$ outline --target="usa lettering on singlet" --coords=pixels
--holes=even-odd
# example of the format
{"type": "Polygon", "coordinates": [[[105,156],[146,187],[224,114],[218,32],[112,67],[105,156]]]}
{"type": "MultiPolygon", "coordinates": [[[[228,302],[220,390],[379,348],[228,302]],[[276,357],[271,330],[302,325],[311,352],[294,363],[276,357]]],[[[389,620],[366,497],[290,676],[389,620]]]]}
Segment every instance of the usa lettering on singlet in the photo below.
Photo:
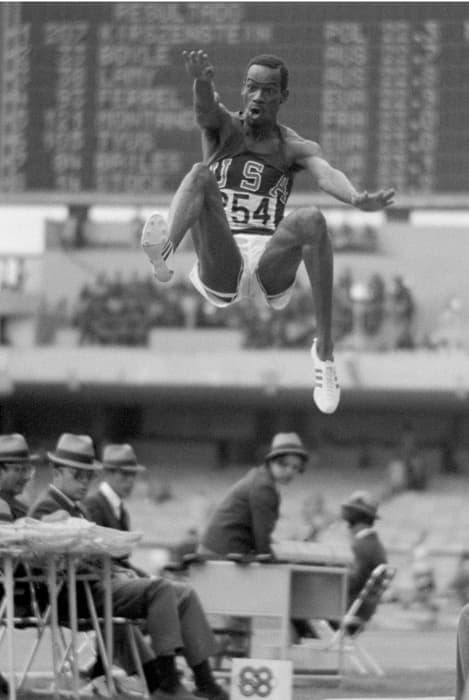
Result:
{"type": "Polygon", "coordinates": [[[285,207],[293,185],[293,172],[277,167],[261,155],[247,152],[233,156],[221,157],[209,165],[215,175],[222,198],[225,211],[231,230],[235,233],[265,235],[272,235],[284,214],[285,207]]]}

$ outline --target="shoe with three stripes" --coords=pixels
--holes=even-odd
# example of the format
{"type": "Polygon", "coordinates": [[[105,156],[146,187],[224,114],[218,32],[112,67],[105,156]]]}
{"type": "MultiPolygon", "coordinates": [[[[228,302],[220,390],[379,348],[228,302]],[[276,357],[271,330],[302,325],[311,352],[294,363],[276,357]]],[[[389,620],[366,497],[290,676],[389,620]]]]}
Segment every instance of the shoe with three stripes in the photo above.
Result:
{"type": "Polygon", "coordinates": [[[171,281],[174,273],[172,262],[174,252],[172,243],[168,238],[168,231],[165,219],[159,213],[153,213],[146,221],[142,231],[141,242],[141,246],[153,265],[155,278],[162,283],[167,283],[171,281]]]}
{"type": "Polygon", "coordinates": [[[316,404],[320,411],[327,414],[331,414],[337,409],[340,399],[340,388],[333,359],[323,361],[318,357],[317,350],[317,340],[315,337],[311,349],[311,354],[314,365],[314,386],[313,397],[316,404]]]}

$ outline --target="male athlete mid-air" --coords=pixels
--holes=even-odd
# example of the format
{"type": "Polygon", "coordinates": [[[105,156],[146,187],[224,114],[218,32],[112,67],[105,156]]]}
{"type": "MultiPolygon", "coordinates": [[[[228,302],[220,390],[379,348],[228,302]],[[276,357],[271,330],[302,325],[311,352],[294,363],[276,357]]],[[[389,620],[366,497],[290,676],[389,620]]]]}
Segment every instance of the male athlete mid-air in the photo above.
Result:
{"type": "Polygon", "coordinates": [[[323,158],[319,144],[302,138],[295,132],[277,121],[279,108],[288,98],[288,69],[280,58],[270,55],[259,55],[249,62],[241,92],[244,108],[238,113],[229,112],[220,102],[214,84],[214,70],[205,51],[183,51],[186,70],[193,79],[194,108],[196,119],[202,135],[203,162],[196,163],[182,181],[171,203],[168,225],[159,214],[152,214],[145,223],[142,235],[142,246],[153,265],[156,279],[164,283],[172,280],[172,255],[190,228],[198,260],[190,274],[190,279],[199,292],[216,307],[224,307],[243,298],[261,294],[273,309],[283,309],[290,300],[299,264],[304,262],[312,290],[318,335],[313,341],[311,351],[314,364],[314,399],[321,412],[331,413],[336,410],[341,395],[334,363],[331,329],[333,275],[332,248],[323,214],[314,206],[301,207],[283,216],[296,172],[306,170],[321,189],[339,200],[365,211],[379,210],[393,203],[394,189],[359,193],[341,171],[334,168],[323,158]]]}

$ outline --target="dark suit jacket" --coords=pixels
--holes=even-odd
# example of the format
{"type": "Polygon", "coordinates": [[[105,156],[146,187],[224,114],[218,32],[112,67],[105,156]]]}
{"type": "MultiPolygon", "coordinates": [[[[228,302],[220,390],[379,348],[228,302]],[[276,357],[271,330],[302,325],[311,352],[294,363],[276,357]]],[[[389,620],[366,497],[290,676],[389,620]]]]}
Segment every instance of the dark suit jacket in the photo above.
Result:
{"type": "Polygon", "coordinates": [[[25,503],[16,497],[11,495],[10,493],[5,492],[0,489],[0,500],[4,502],[8,507],[10,511],[11,517],[6,517],[6,513],[4,514],[3,508],[0,514],[0,520],[16,520],[20,518],[25,517],[27,513],[27,507],[25,503]]]}
{"type": "MultiPolygon", "coordinates": [[[[360,592],[375,567],[388,561],[385,550],[376,531],[373,529],[362,537],[354,537],[352,543],[352,550],[354,557],[354,561],[349,572],[348,595],[348,604],[349,606],[360,592]]],[[[358,612],[359,617],[365,620],[370,619],[376,608],[378,600],[371,598],[362,605],[358,612]]]]}
{"type": "Polygon", "coordinates": [[[30,507],[28,511],[28,516],[33,518],[40,519],[44,516],[55,512],[59,510],[64,510],[74,517],[87,517],[86,513],[78,503],[74,503],[58,490],[49,486],[46,490],[41,493],[36,500],[30,507]]]}
{"type": "MultiPolygon", "coordinates": [[[[23,564],[20,562],[16,564],[14,572],[15,582],[14,593],[15,613],[19,616],[34,614],[31,607],[31,591],[28,582],[24,581],[18,581],[17,579],[27,576],[27,571],[23,564]]],[[[27,512],[27,508],[26,504],[8,492],[0,491],[0,521],[5,522],[12,522],[25,516],[27,512]]],[[[3,595],[4,588],[0,584],[0,596],[3,595]]],[[[39,590],[40,586],[36,585],[36,589],[39,590]]]]}
{"type": "Polygon", "coordinates": [[[130,519],[127,510],[124,508],[122,521],[117,517],[111,504],[104,494],[99,489],[93,493],[89,495],[84,499],[82,504],[92,521],[102,526],[126,531],[130,530],[130,519]]]}
{"type": "MultiPolygon", "coordinates": [[[[81,505],[88,515],[89,519],[101,526],[126,531],[130,531],[130,518],[127,510],[123,506],[123,514],[122,519],[118,519],[111,504],[104,494],[99,489],[85,498],[81,505]]],[[[141,577],[146,577],[148,574],[131,563],[128,557],[122,557],[117,560],[119,564],[134,571],[141,577]]]]}
{"type": "Polygon", "coordinates": [[[250,470],[245,476],[232,486],[213,514],[201,539],[201,544],[209,550],[220,556],[224,556],[230,553],[251,554],[263,554],[271,552],[271,536],[279,516],[280,498],[273,479],[267,467],[261,466],[250,470]]]}
{"type": "MultiPolygon", "coordinates": [[[[80,517],[90,519],[79,503],[73,502],[58,490],[49,486],[46,490],[42,492],[31,506],[28,512],[29,517],[40,519],[44,516],[55,512],[59,510],[64,510],[73,517],[80,517]]],[[[90,613],[86,601],[86,596],[84,588],[82,584],[78,581],[77,586],[77,593],[78,613],[79,617],[89,617],[90,613]]],[[[65,587],[62,587],[58,599],[58,609],[60,619],[66,621],[68,618],[68,601],[65,587]]],[[[96,571],[95,567],[84,564],[81,570],[85,572],[96,571]]],[[[98,582],[97,587],[93,584],[93,591],[97,596],[99,602],[100,586],[98,582]]]]}

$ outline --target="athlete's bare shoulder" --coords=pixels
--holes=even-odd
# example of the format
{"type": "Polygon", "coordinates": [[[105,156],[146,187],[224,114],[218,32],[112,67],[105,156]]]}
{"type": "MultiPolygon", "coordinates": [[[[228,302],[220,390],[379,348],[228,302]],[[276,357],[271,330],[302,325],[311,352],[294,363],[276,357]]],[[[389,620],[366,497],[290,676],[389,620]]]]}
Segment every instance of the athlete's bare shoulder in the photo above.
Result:
{"type": "Polygon", "coordinates": [[[299,134],[289,127],[282,125],[281,129],[287,155],[291,162],[295,163],[311,156],[315,156],[322,157],[322,153],[320,145],[316,142],[302,137],[299,134]]]}

